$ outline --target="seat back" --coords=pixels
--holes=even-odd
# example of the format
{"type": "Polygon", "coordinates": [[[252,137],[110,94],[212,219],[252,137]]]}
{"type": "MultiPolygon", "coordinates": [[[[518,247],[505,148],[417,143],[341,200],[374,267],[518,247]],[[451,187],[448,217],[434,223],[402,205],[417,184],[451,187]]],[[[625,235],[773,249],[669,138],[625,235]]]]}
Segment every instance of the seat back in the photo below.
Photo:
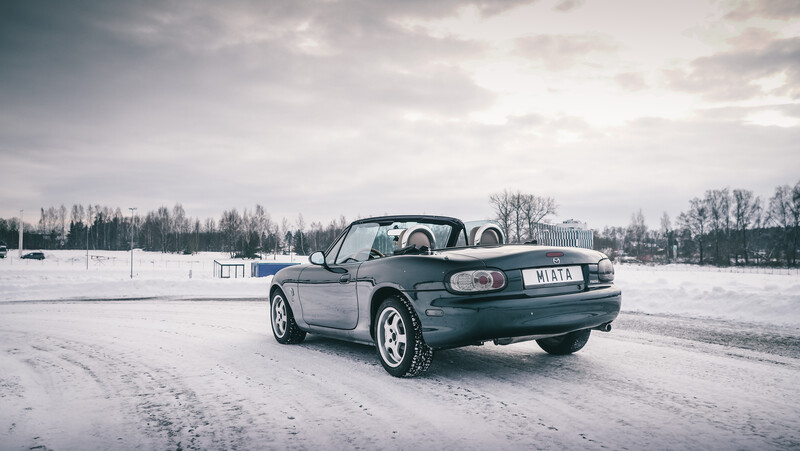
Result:
{"type": "Polygon", "coordinates": [[[435,239],[432,231],[426,225],[415,225],[405,230],[400,236],[400,248],[404,248],[409,246],[414,245],[418,248],[426,247],[429,249],[435,248],[435,239]]]}
{"type": "Polygon", "coordinates": [[[487,245],[498,245],[504,243],[504,235],[498,226],[491,224],[486,224],[472,228],[470,232],[470,245],[476,246],[487,245]]]}

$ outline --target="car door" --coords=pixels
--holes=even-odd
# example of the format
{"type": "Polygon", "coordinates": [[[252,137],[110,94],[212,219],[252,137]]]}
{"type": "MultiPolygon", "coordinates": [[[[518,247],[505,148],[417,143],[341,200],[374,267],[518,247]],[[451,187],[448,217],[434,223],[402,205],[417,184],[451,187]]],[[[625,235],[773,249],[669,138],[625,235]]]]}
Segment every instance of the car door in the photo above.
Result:
{"type": "Polygon", "coordinates": [[[312,325],[347,330],[355,328],[358,320],[358,306],[356,288],[356,275],[360,262],[355,262],[332,267],[329,269],[322,266],[312,266],[303,270],[300,276],[298,287],[298,292],[301,305],[303,320],[307,323],[312,325]]]}
{"type": "Polygon", "coordinates": [[[369,259],[369,253],[378,229],[378,224],[356,224],[327,252],[325,265],[313,265],[303,270],[298,281],[298,294],[302,309],[303,320],[310,325],[347,330],[354,329],[358,322],[358,302],[356,286],[357,274],[360,266],[369,259]]]}

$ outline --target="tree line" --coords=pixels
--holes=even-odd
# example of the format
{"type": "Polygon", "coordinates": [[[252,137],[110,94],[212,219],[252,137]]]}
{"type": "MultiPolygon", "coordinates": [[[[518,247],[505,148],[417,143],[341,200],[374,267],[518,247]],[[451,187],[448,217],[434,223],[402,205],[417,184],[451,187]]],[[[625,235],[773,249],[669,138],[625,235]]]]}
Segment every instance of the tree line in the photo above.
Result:
{"type": "MultiPolygon", "coordinates": [[[[75,204],[69,211],[65,206],[41,208],[39,222],[34,225],[25,223],[23,229],[24,248],[29,249],[53,250],[59,249],[128,250],[132,246],[150,251],[192,254],[199,251],[229,252],[231,256],[248,257],[262,256],[266,254],[294,252],[305,255],[313,251],[326,248],[348,224],[343,216],[326,224],[318,222],[306,223],[300,213],[294,222],[284,218],[275,222],[263,206],[257,205],[251,210],[245,209],[241,212],[234,208],[223,212],[219,220],[208,218],[204,220],[187,216],[182,205],[178,203],[171,208],[163,206],[143,214],[136,214],[107,206],[75,204]]],[[[19,218],[0,219],[0,241],[16,249],[19,237],[19,218]]]]}
{"type": "Polygon", "coordinates": [[[662,215],[658,230],[651,230],[647,227],[641,210],[633,214],[628,227],[606,227],[601,232],[595,231],[594,246],[612,255],[636,260],[657,262],[678,261],[721,266],[758,264],[763,265],[798,266],[798,252],[800,248],[800,181],[793,186],[785,185],[777,186],[772,197],[765,199],[755,195],[752,190],[723,188],[707,190],[703,196],[691,199],[686,210],[680,213],[673,224],[666,212],[662,215]]]}
{"type": "MultiPolygon", "coordinates": [[[[319,222],[306,224],[301,213],[291,222],[285,218],[275,221],[261,204],[240,212],[235,208],[223,212],[219,220],[208,218],[204,220],[187,216],[181,204],[177,203],[171,209],[165,206],[141,215],[105,206],[76,204],[69,211],[65,206],[42,208],[37,225],[24,224],[24,242],[27,249],[65,249],[128,250],[133,236],[133,247],[151,251],[189,253],[201,251],[229,252],[231,256],[250,257],[292,252],[305,255],[328,247],[347,225],[344,215],[326,224],[319,222]]],[[[690,200],[687,209],[679,214],[674,223],[666,212],[661,216],[659,229],[648,229],[642,210],[633,214],[628,227],[606,227],[602,230],[594,230],[594,247],[615,259],[632,259],[645,262],[667,262],[678,261],[721,266],[759,264],[798,266],[797,256],[800,249],[800,182],[776,187],[773,197],[763,200],[747,189],[712,189],[690,200]]],[[[557,206],[553,198],[515,191],[506,190],[489,196],[489,201],[509,243],[527,242],[533,237],[535,226],[557,212],[557,206]]],[[[0,240],[15,249],[19,236],[19,218],[0,219],[0,240]]]]}

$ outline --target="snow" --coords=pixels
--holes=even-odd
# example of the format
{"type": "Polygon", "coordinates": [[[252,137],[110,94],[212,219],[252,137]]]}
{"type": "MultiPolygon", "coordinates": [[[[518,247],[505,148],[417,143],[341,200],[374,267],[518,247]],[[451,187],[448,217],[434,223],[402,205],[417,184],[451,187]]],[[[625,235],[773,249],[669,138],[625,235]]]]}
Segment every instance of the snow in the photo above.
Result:
{"type": "MultiPolygon", "coordinates": [[[[270,278],[250,278],[250,264],[261,260],[232,260],[227,253],[201,253],[193,255],[167,254],[134,250],[133,278],[131,278],[131,253],[120,251],[90,251],[88,261],[85,251],[47,251],[43,261],[18,259],[16,251],[9,252],[9,258],[0,260],[0,301],[108,299],[136,299],[160,297],[191,299],[240,298],[265,297],[270,278]],[[220,278],[215,272],[214,261],[226,263],[239,263],[245,265],[244,278],[239,271],[239,278],[220,278]]],[[[307,257],[283,255],[268,255],[262,262],[307,262],[307,257]]]]}
{"type": "Polygon", "coordinates": [[[620,265],[615,268],[617,284],[621,287],[623,294],[623,311],[639,312],[653,314],[672,314],[685,316],[718,318],[736,321],[768,323],[800,327],[800,272],[796,269],[751,269],[731,268],[723,269],[683,265],[651,266],[620,265]]]}
{"type": "Polygon", "coordinates": [[[213,260],[228,259],[225,254],[172,255],[135,251],[134,276],[131,280],[129,252],[97,252],[86,270],[85,252],[47,252],[45,261],[0,260],[0,449],[329,449],[796,449],[800,444],[800,385],[798,274],[790,272],[755,273],[723,272],[685,267],[617,267],[617,281],[623,291],[624,312],[611,333],[594,332],[586,348],[572,356],[552,357],[530,342],[506,346],[469,347],[437,352],[428,372],[414,379],[392,379],[379,364],[373,348],[310,335],[302,345],[278,345],[267,321],[266,294],[270,278],[221,279],[213,277],[213,260]],[[748,347],[662,331],[686,324],[707,334],[735,333],[769,342],[763,347],[748,347]],[[784,345],[771,352],[770,341],[784,345]]]}
{"type": "MultiPolygon", "coordinates": [[[[134,250],[134,278],[130,278],[130,252],[91,251],[87,270],[85,251],[48,251],[43,261],[17,259],[13,250],[8,258],[0,261],[0,301],[163,298],[180,299],[220,299],[265,298],[271,277],[250,278],[250,263],[257,260],[231,260],[226,253],[201,253],[194,255],[166,254],[134,250]],[[215,261],[245,263],[245,278],[220,278],[214,276],[215,261]]],[[[673,265],[667,266],[616,265],[616,283],[623,289],[623,311],[714,318],[741,321],[800,326],[800,274],[799,270],[771,269],[746,272],[741,269],[725,269],[673,265]]],[[[263,262],[307,262],[307,256],[267,255],[263,262]]]]}

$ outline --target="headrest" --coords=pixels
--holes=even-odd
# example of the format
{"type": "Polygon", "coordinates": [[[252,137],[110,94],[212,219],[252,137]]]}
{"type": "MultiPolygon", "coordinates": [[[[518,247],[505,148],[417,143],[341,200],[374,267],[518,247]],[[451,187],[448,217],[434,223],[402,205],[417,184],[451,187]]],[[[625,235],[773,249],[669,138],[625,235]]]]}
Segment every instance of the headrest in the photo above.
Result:
{"type": "Polygon", "coordinates": [[[427,226],[419,224],[411,227],[405,230],[400,236],[400,248],[404,248],[415,244],[418,249],[424,246],[430,249],[435,248],[435,239],[432,231],[427,226]]]}
{"type": "Polygon", "coordinates": [[[484,224],[484,225],[473,228],[470,233],[470,244],[474,246],[487,245],[494,245],[503,244],[505,240],[503,232],[497,225],[491,224],[484,224]]]}

